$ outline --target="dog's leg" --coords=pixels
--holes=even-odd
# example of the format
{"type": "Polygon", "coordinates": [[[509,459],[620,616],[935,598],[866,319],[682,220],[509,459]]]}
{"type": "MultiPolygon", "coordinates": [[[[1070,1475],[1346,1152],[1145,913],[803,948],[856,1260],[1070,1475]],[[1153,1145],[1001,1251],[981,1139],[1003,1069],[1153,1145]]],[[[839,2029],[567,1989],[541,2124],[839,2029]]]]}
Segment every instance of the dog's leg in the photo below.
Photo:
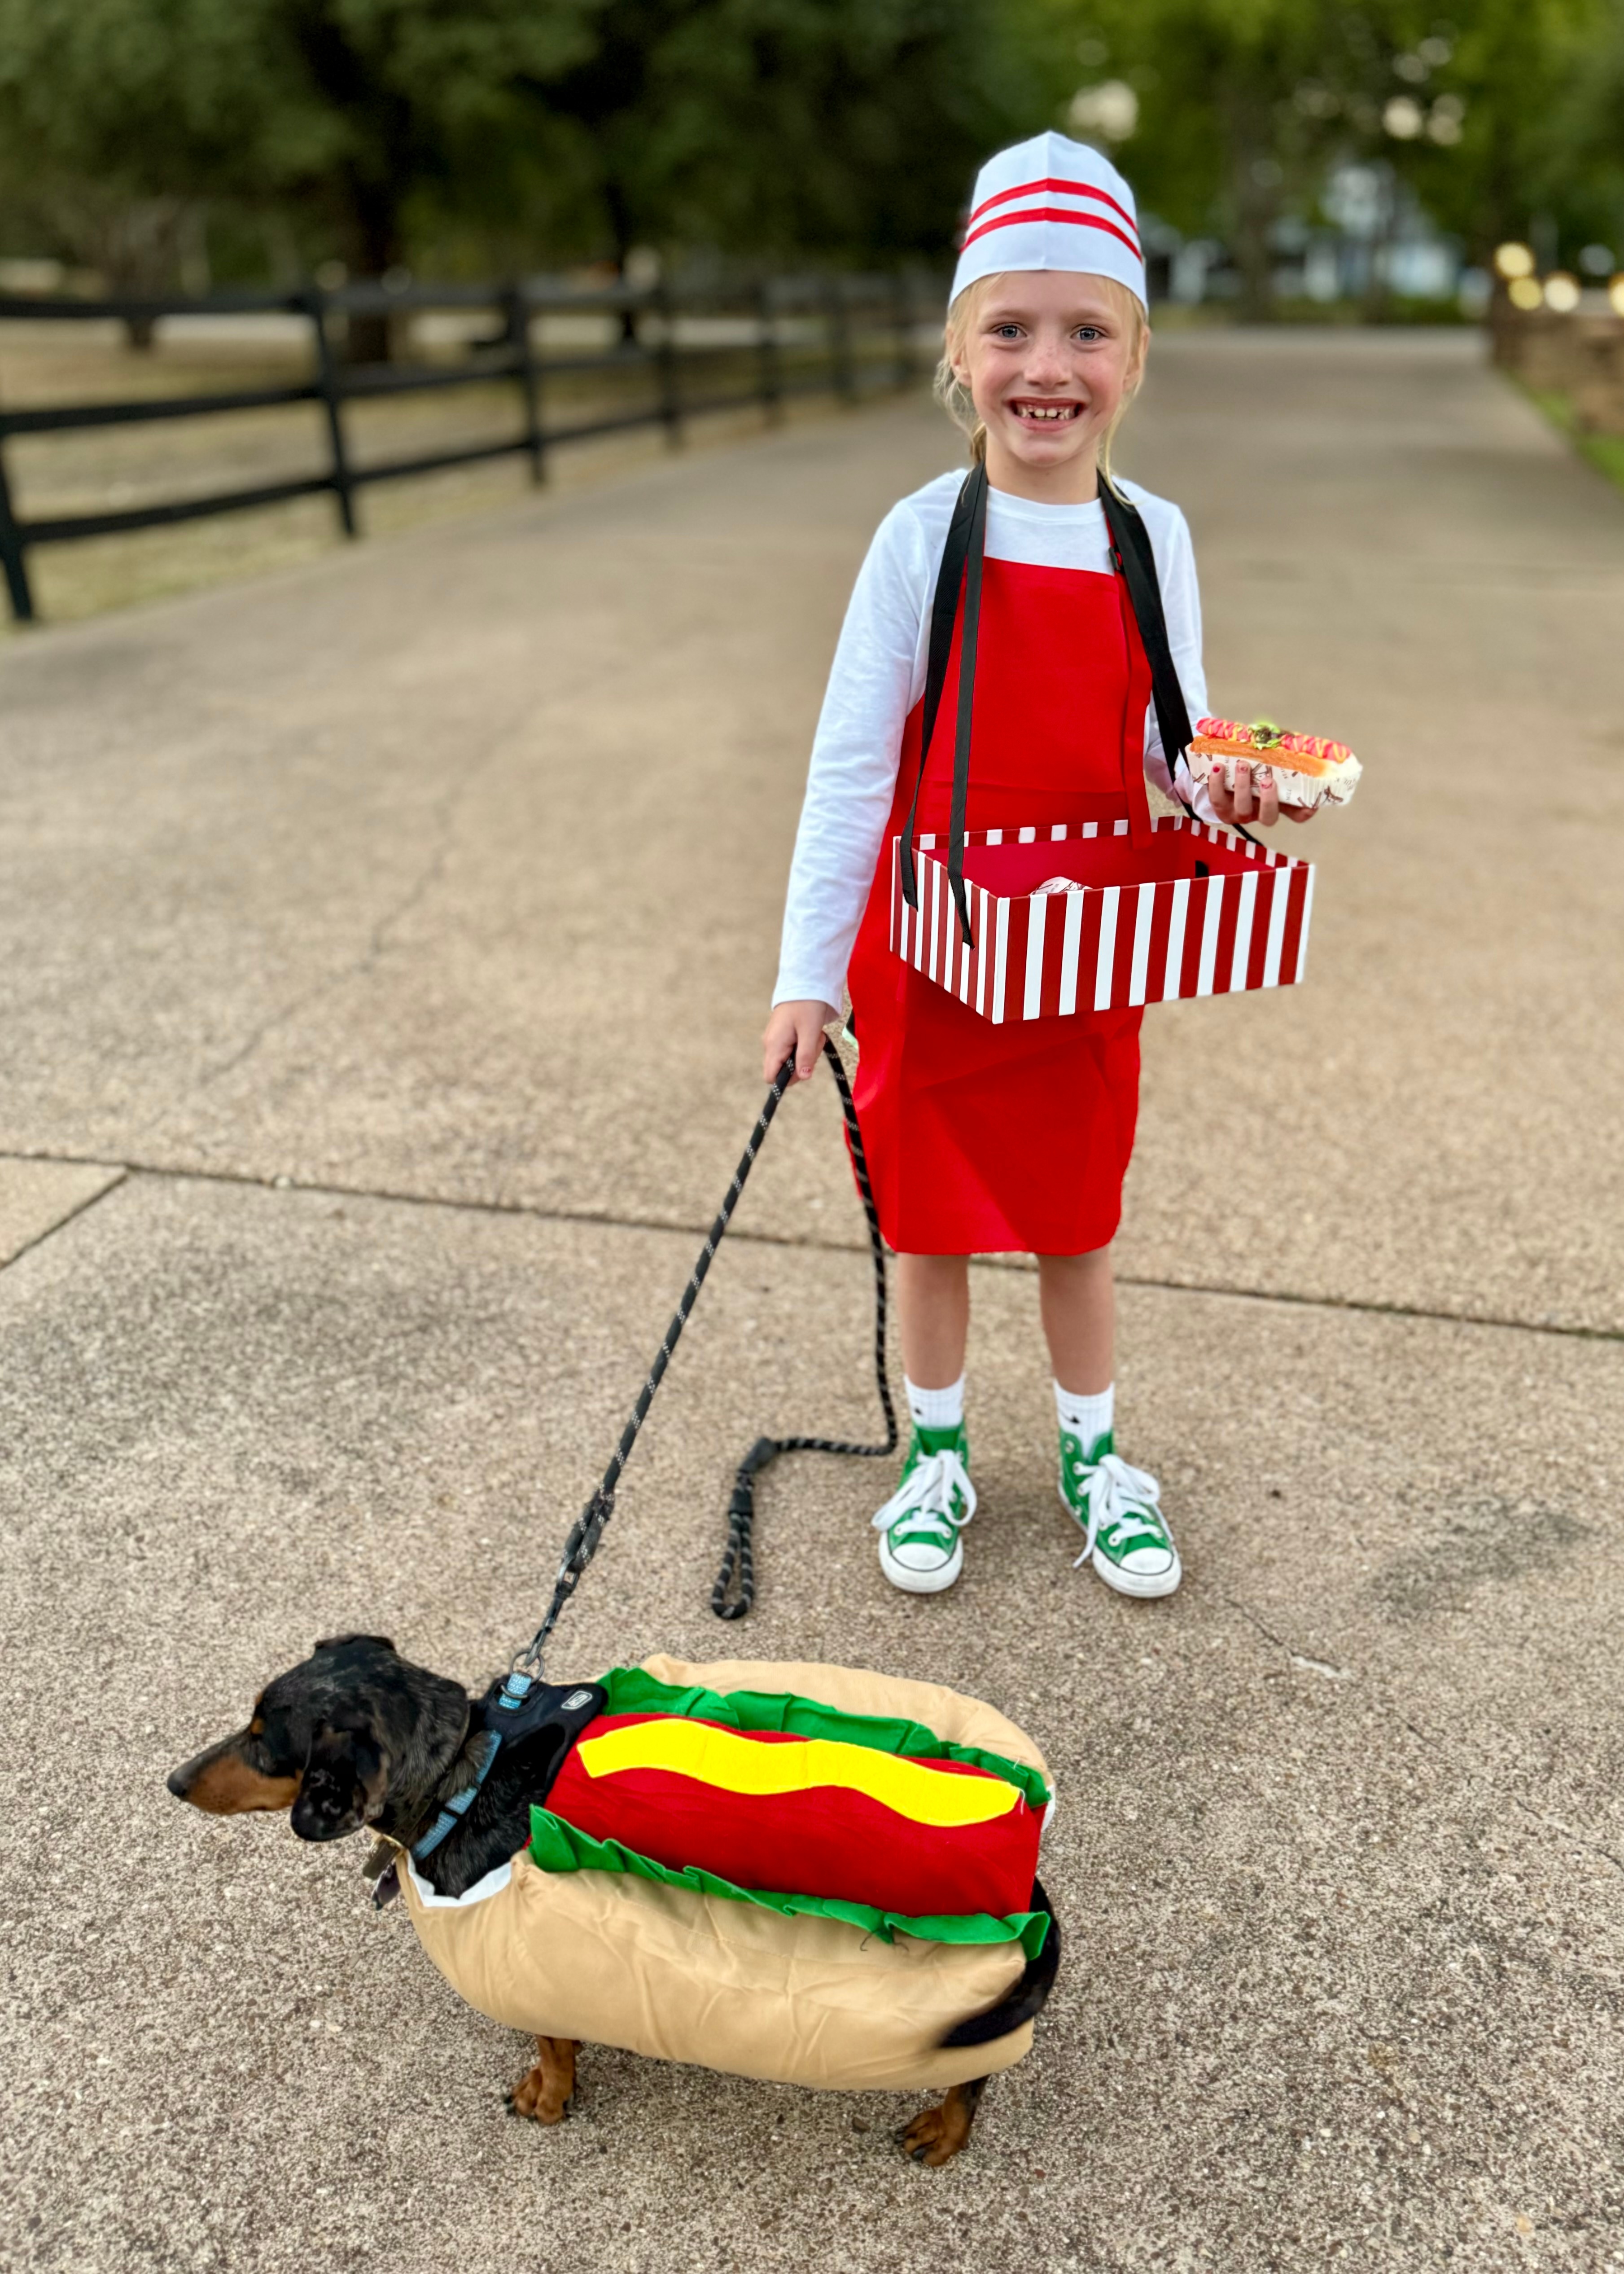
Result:
{"type": "Polygon", "coordinates": [[[563,2120],[575,2088],[578,2041],[564,2038],[537,2037],[538,2059],[507,2097],[511,2112],[547,2126],[563,2120]]]}
{"type": "Polygon", "coordinates": [[[952,2086],[942,2105],[925,2111],[898,2135],[905,2153],[915,2161],[934,2168],[944,2165],[966,2147],[988,2079],[984,2077],[952,2086]]]}

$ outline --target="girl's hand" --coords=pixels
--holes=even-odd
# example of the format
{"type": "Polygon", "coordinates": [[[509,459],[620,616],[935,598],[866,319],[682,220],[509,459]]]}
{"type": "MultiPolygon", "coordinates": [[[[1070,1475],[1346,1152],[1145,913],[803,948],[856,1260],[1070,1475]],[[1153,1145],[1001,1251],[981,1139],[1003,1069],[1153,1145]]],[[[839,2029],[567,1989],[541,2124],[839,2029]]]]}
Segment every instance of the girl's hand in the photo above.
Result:
{"type": "Polygon", "coordinates": [[[1242,759],[1236,764],[1234,791],[1226,787],[1221,771],[1207,777],[1207,791],[1218,819],[1225,824],[1251,823],[1263,828],[1272,827],[1280,817],[1302,825],[1311,819],[1317,809],[1281,803],[1272,769],[1266,764],[1255,768],[1242,759]]]}
{"type": "Polygon", "coordinates": [[[792,1050],[796,1058],[794,1080],[805,1081],[815,1072],[821,1054],[823,1029],[840,1015],[833,1005],[816,1000],[792,1000],[775,1005],[763,1033],[763,1079],[771,1085],[792,1050]]]}

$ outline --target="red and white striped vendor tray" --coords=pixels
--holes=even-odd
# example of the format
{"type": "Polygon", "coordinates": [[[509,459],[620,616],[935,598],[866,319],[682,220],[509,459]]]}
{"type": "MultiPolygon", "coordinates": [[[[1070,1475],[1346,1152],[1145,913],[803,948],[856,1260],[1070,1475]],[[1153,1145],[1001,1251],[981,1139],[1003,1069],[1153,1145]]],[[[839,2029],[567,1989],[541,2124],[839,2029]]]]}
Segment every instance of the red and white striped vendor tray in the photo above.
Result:
{"type": "Polygon", "coordinates": [[[996,1024],[1296,983],[1304,977],[1312,898],[1313,866],[1185,817],[1158,817],[1149,850],[1132,845],[1128,821],[968,833],[963,868],[974,946],[961,938],[948,873],[945,835],[914,839],[920,906],[910,909],[904,894],[898,836],[892,870],[891,945],[906,962],[996,1024]],[[1068,890],[1038,889],[1063,877],[1072,881],[1068,890]]]}

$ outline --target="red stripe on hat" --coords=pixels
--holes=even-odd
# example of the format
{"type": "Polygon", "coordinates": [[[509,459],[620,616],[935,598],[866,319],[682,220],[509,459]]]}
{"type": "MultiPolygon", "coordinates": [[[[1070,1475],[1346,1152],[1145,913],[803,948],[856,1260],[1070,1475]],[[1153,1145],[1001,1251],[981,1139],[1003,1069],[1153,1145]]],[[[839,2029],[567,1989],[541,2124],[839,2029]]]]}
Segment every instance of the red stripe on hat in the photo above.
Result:
{"type": "Polygon", "coordinates": [[[1043,207],[1026,209],[993,218],[969,230],[962,241],[961,251],[992,230],[1025,222],[1049,222],[1066,223],[1101,230],[1118,239],[1139,259],[1143,260],[1138,241],[1103,218],[1064,208],[1043,207]]]}
{"type": "Polygon", "coordinates": [[[1132,230],[1137,230],[1136,217],[1107,192],[1085,183],[1050,178],[1032,182],[994,194],[971,211],[966,226],[973,229],[984,215],[1013,200],[1041,194],[1071,194],[1088,198],[1108,206],[1132,230]]]}

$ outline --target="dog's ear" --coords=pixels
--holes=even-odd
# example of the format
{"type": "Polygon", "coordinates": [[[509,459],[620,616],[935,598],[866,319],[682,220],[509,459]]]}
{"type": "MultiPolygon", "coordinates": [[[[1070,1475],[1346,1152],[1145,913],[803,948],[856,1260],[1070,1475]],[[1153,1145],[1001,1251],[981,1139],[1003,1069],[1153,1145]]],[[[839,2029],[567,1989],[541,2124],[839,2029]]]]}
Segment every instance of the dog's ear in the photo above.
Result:
{"type": "Polygon", "coordinates": [[[312,1655],[357,1644],[369,1644],[385,1651],[395,1652],[395,1646],[392,1640],[380,1636],[358,1633],[349,1633],[319,1639],[314,1645],[312,1655]]]}
{"type": "Polygon", "coordinates": [[[223,1814],[289,1808],[300,1792],[300,1778],[270,1759],[253,1724],[202,1752],[172,1772],[166,1783],[173,1795],[206,1812],[223,1814]]]}
{"type": "Polygon", "coordinates": [[[316,1734],[292,1809],[290,1826],[297,1836],[308,1841],[328,1841],[351,1834],[382,1813],[388,1781],[388,1763],[383,1749],[371,1730],[358,1727],[327,1727],[316,1734]]]}

